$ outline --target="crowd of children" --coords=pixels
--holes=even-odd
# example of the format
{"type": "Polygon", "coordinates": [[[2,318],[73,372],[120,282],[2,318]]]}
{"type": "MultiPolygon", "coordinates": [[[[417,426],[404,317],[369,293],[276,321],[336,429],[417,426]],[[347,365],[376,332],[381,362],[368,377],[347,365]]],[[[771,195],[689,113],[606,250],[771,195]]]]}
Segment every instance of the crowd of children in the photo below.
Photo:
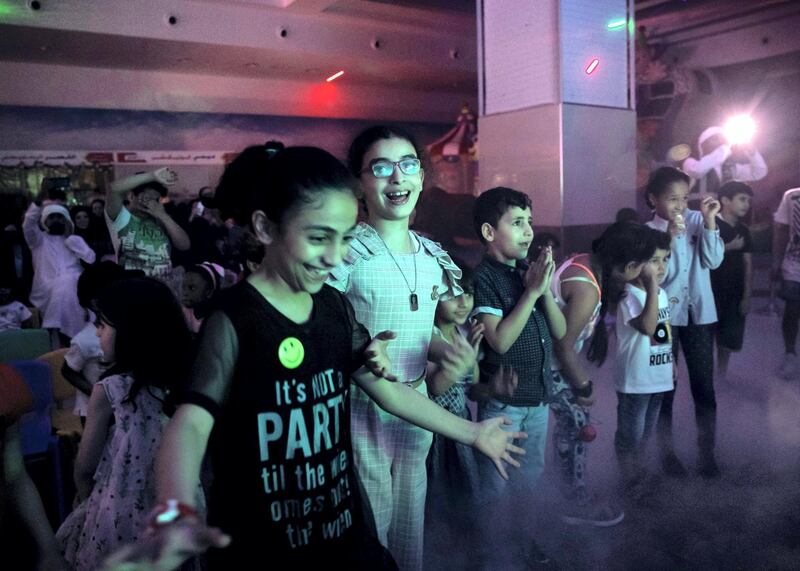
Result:
{"type": "MultiPolygon", "coordinates": [[[[113,182],[101,207],[108,235],[96,228],[95,204],[69,211],[58,197],[30,204],[22,226],[35,268],[31,300],[58,344],[69,344],[61,373],[79,390],[74,411],[85,425],[75,464],[76,506],[52,539],[43,534],[38,504],[34,506],[37,540],[52,568],[97,569],[246,568],[266,556],[302,569],[334,562],[347,568],[422,570],[426,514],[476,536],[476,565],[493,568],[500,548],[534,568],[555,566],[536,541],[538,522],[506,518],[515,505],[529,505],[539,493],[552,411],[554,455],[565,499],[561,520],[572,525],[614,526],[626,517],[618,498],[630,509],[650,489],[645,456],[649,436],[655,431],[663,472],[681,478],[689,473],[673,449],[672,420],[679,346],[687,365],[698,428],[699,475],[717,478],[715,372],[725,379],[731,352],[740,351],[752,288],[752,238],[744,223],[753,191],[743,182],[727,182],[696,211],[686,208],[691,178],[678,168],[654,170],[644,192],[654,215],[644,225],[626,215],[603,231],[588,252],[571,255],[559,265],[554,257],[555,236],[534,240],[536,206],[525,192],[501,186],[484,191],[474,203],[474,229],[486,253],[474,271],[409,226],[426,174],[415,138],[396,127],[363,130],[352,142],[346,164],[315,147],[256,146],[245,149],[225,170],[212,201],[219,216],[247,229],[238,284],[218,260],[188,255],[180,272],[173,265],[176,251],[190,251],[192,235],[165,210],[163,200],[177,176],[168,168],[113,182]],[[606,319],[616,317],[613,363],[618,412],[614,445],[620,473],[619,493],[590,486],[591,408],[595,401],[592,364],[601,366],[610,352],[606,319]]],[[[789,378],[798,367],[795,348],[800,312],[800,189],[788,190],[776,214],[775,273],[782,271],[786,356],[780,372],[789,378]]],[[[32,313],[0,288],[0,330],[20,326],[32,313]]],[[[14,414],[0,423],[15,439],[14,414]]],[[[194,206],[189,220],[204,213],[194,206]]]]}

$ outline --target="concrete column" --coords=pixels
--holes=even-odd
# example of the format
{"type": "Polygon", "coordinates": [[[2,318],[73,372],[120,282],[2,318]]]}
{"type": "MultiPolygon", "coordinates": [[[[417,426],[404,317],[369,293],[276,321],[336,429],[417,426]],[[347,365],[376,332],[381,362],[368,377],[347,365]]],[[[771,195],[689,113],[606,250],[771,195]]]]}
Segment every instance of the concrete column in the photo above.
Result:
{"type": "Polygon", "coordinates": [[[561,236],[564,253],[588,248],[592,238],[611,221],[619,208],[635,205],[636,146],[636,124],[633,71],[633,0],[481,0],[478,4],[479,49],[479,90],[480,190],[503,184],[527,193],[532,198],[535,229],[552,231],[561,236]]]}

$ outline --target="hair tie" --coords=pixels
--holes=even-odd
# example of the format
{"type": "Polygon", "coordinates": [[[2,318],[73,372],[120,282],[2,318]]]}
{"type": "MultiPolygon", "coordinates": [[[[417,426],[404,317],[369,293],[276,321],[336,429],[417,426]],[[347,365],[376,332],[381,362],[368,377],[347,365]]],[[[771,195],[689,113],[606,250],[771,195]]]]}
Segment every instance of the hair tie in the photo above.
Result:
{"type": "Polygon", "coordinates": [[[215,291],[220,291],[222,282],[224,278],[224,269],[218,264],[210,262],[203,262],[197,265],[197,267],[201,268],[211,276],[213,286],[215,291]]]}

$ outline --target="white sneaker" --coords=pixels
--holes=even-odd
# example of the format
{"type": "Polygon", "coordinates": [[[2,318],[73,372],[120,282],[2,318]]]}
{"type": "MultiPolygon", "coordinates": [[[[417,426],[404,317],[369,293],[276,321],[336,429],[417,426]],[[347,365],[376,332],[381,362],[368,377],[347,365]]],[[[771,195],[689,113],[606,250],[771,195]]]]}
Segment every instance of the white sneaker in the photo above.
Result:
{"type": "Polygon", "coordinates": [[[786,353],[779,369],[778,374],[782,379],[790,381],[793,380],[797,380],[800,375],[800,360],[796,354],[790,353],[786,353]]]}

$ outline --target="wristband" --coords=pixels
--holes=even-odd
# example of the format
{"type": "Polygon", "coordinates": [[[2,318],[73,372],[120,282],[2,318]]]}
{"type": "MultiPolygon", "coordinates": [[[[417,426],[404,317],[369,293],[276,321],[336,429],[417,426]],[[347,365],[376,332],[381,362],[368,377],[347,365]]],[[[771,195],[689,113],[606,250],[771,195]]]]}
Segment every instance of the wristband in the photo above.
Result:
{"type": "Polygon", "coordinates": [[[593,383],[590,379],[585,386],[578,388],[573,388],[572,391],[575,396],[582,398],[588,398],[592,395],[593,391],[593,383]]]}
{"type": "Polygon", "coordinates": [[[194,508],[175,499],[169,499],[164,503],[157,505],[153,512],[149,526],[150,529],[156,529],[168,525],[185,518],[195,518],[199,515],[194,508]]]}

